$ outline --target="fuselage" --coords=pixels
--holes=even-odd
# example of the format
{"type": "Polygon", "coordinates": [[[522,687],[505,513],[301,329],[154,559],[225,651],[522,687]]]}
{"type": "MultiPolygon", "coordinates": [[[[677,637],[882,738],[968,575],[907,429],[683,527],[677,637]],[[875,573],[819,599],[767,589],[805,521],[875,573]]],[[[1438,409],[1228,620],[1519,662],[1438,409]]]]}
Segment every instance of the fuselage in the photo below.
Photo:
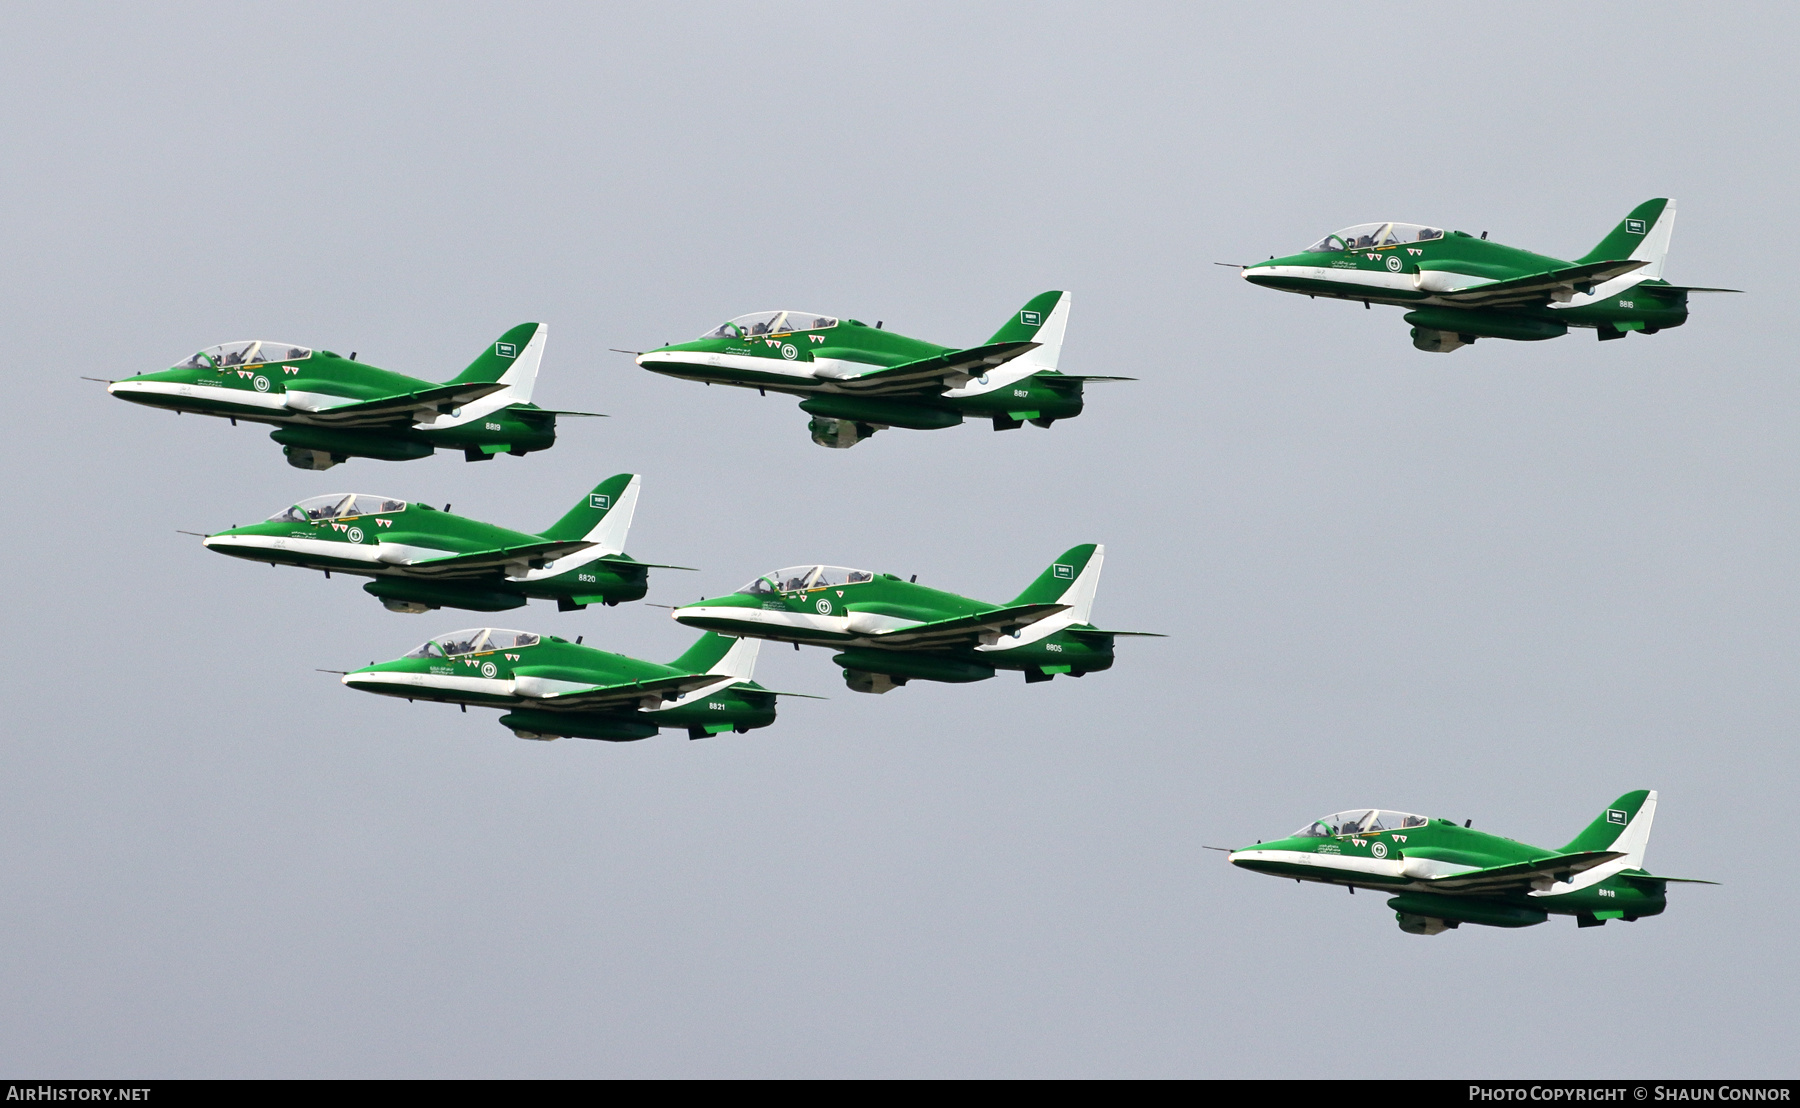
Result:
{"type": "Polygon", "coordinates": [[[202,540],[213,551],[248,560],[381,579],[365,587],[395,611],[422,611],[441,606],[493,612],[523,606],[528,598],[551,599],[576,605],[613,604],[640,599],[647,593],[648,570],[595,546],[545,562],[522,556],[515,562],[448,576],[430,565],[433,559],[492,550],[542,545],[545,538],[469,519],[419,503],[378,496],[335,494],[304,501],[261,523],[219,532],[202,540]]]}
{"type": "Polygon", "coordinates": [[[841,382],[868,372],[954,353],[958,348],[929,343],[848,319],[782,310],[737,318],[703,337],[639,354],[637,364],[651,371],[679,378],[806,397],[801,407],[812,415],[921,429],[954,426],[965,414],[1043,420],[1074,417],[1082,410],[1081,380],[1048,371],[1003,363],[978,376],[959,375],[928,394],[887,397],[846,389],[841,382]]]}
{"type": "Polygon", "coordinates": [[[1069,622],[1048,616],[1008,634],[991,633],[974,641],[942,645],[895,642],[893,636],[938,621],[984,615],[1001,607],[903,580],[895,575],[827,566],[805,566],[779,570],[759,578],[736,593],[677,608],[672,617],[685,625],[735,635],[841,649],[838,661],[847,668],[935,680],[964,681],[990,677],[995,668],[1075,675],[1110,668],[1114,660],[1111,636],[1070,630],[1069,622]],[[898,658],[902,653],[935,660],[907,663],[898,658]]]}
{"type": "Polygon", "coordinates": [[[648,737],[664,726],[714,732],[766,727],[775,720],[775,695],[742,678],[724,674],[678,697],[649,692],[634,702],[597,711],[565,706],[557,701],[586,690],[686,676],[690,671],[579,645],[554,636],[482,628],[439,636],[402,658],[365,667],[342,676],[342,682],[351,688],[393,697],[507,709],[500,722],[527,737],[575,736],[620,741],[648,737]]]}
{"type": "Polygon", "coordinates": [[[206,349],[176,367],[114,381],[107,392],[124,400],[156,408],[277,426],[271,437],[290,451],[316,451],[328,457],[362,456],[396,461],[428,456],[441,447],[480,454],[529,452],[551,448],[555,440],[555,415],[528,404],[511,403],[504,395],[478,399],[443,412],[426,400],[410,411],[388,412],[361,420],[332,416],[331,408],[441,390],[441,385],[347,359],[333,352],[255,339],[206,349]]]}
{"type": "Polygon", "coordinates": [[[1542,297],[1543,303],[1472,309],[1448,294],[1572,267],[1578,264],[1453,231],[1391,223],[1365,225],[1332,234],[1305,252],[1243,266],[1242,278],[1256,285],[1293,293],[1407,307],[1425,315],[1408,321],[1420,327],[1454,332],[1458,326],[1479,326],[1485,316],[1489,325],[1473,334],[1526,340],[1554,338],[1570,327],[1651,332],[1684,324],[1688,315],[1686,291],[1629,274],[1601,282],[1586,291],[1568,291],[1542,297]]]}
{"type": "Polygon", "coordinates": [[[1622,864],[1611,863],[1573,874],[1570,880],[1540,879],[1529,890],[1460,895],[1433,885],[1433,881],[1494,867],[1528,863],[1556,856],[1558,852],[1460,826],[1452,821],[1379,811],[1371,826],[1343,833],[1331,833],[1333,816],[1314,823],[1297,835],[1231,851],[1228,859],[1236,866],[1273,876],[1370,889],[1406,897],[1399,910],[1429,916],[1434,905],[1449,918],[1487,915],[1471,921],[1500,926],[1522,926],[1543,921],[1540,913],[1631,919],[1662,913],[1666,903],[1662,883],[1630,879],[1622,864]]]}

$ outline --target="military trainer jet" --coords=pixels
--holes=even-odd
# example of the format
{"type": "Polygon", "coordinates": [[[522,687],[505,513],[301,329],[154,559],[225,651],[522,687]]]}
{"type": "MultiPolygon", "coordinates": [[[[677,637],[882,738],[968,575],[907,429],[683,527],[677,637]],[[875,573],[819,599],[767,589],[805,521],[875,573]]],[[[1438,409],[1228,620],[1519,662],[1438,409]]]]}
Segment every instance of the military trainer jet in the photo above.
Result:
{"type": "Polygon", "coordinates": [[[734,594],[677,608],[672,617],[684,624],[735,635],[838,648],[834,657],[850,690],[882,694],[913,679],[959,683],[993,678],[997,669],[1023,670],[1026,682],[1046,681],[1061,673],[1076,677],[1113,666],[1113,637],[1148,633],[1100,630],[1088,622],[1103,562],[1103,547],[1091,544],[1071,548],[1009,604],[998,606],[918,585],[889,574],[821,565],[790,567],[758,578],[734,594]]]}
{"type": "Polygon", "coordinates": [[[966,416],[991,419],[995,430],[1015,429],[1028,421],[1044,428],[1082,412],[1084,382],[1130,378],[1062,374],[1057,367],[1068,315],[1069,295],[1052,290],[1032,299],[983,345],[961,349],[924,342],[854,320],[801,311],[770,311],[736,317],[696,340],[638,354],[639,366],[671,376],[801,396],[814,442],[831,448],[847,448],[885,428],[936,429],[959,425],[966,416]]]}
{"type": "Polygon", "coordinates": [[[641,563],[622,553],[642,483],[638,475],[618,474],[601,483],[542,534],[518,532],[458,516],[422,503],[362,494],[339,493],[305,499],[259,524],[222,531],[202,539],[207,548],[243,559],[374,578],[363,587],[392,611],[417,613],[444,607],[493,612],[523,606],[528,598],[555,599],[561,611],[641,599],[646,594],[648,568],[690,568],[641,563]]]}
{"type": "Polygon", "coordinates": [[[344,673],[342,682],[354,689],[403,698],[507,709],[498,721],[520,738],[548,740],[564,736],[626,742],[651,737],[662,727],[685,728],[693,739],[730,731],[742,733],[774,723],[777,696],[806,695],[774,692],[751,680],[759,643],[707,633],[674,662],[662,665],[586,647],[555,636],[479,627],[436,637],[399,659],[344,673]]]}
{"type": "Polygon", "coordinates": [[[355,456],[387,460],[406,460],[430,456],[438,448],[461,449],[468,461],[483,461],[503,452],[519,456],[554,445],[556,416],[596,414],[542,409],[530,403],[547,333],[546,325],[526,322],[506,332],[455,378],[441,385],[381,369],[328,351],[263,340],[240,341],[207,348],[171,369],[107,383],[110,394],[148,406],[276,425],[270,437],[280,444],[291,466],[321,471],[355,456]]]}
{"type": "Polygon", "coordinates": [[[1406,223],[1368,223],[1335,231],[1301,253],[1241,267],[1241,276],[1253,284],[1308,295],[1404,306],[1415,347],[1430,352],[1450,352],[1483,337],[1530,341],[1561,337],[1572,327],[1594,329],[1601,340],[1617,339],[1634,330],[1648,335],[1686,322],[1688,293],[1740,291],[1670,284],[1662,278],[1676,211],[1673,200],[1654,199],[1639,205],[1590,252],[1572,262],[1513,248],[1462,232],[1406,223]]]}
{"type": "Polygon", "coordinates": [[[1545,922],[1549,914],[1574,915],[1581,927],[1598,926],[1613,918],[1631,921],[1664,911],[1666,882],[1715,883],[1653,875],[1642,868],[1658,795],[1653,791],[1640,790],[1621,796],[1568,844],[1555,852],[1460,826],[1451,821],[1383,810],[1350,810],[1315,820],[1289,837],[1228,852],[1229,862],[1270,875],[1398,893],[1386,902],[1396,913],[1401,931],[1430,935],[1467,923],[1499,927],[1523,927],[1545,922]]]}

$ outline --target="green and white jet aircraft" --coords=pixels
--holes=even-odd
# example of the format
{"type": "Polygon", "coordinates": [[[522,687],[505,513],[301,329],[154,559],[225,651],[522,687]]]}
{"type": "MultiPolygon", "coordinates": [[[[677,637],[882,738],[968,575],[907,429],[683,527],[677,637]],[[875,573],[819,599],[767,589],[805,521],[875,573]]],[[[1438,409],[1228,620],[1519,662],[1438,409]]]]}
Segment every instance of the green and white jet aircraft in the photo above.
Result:
{"type": "Polygon", "coordinates": [[[396,697],[507,709],[498,721],[521,738],[545,740],[570,737],[626,742],[651,737],[662,728],[684,728],[695,739],[730,731],[742,733],[774,723],[777,697],[806,695],[771,691],[751,680],[759,643],[706,633],[675,661],[662,665],[590,648],[558,637],[496,628],[475,628],[435,637],[401,658],[345,673],[340,681],[354,689],[396,697]]]}
{"type": "Polygon", "coordinates": [[[638,354],[637,363],[648,370],[676,377],[801,396],[813,440],[824,447],[849,448],[883,428],[937,429],[960,425],[966,416],[991,419],[995,430],[1016,429],[1027,421],[1042,427],[1082,413],[1084,382],[1131,378],[1065,374],[1057,370],[1071,298],[1053,290],[1033,298],[983,345],[961,349],[915,340],[856,320],[798,311],[769,311],[736,317],[698,339],[638,354]]]}
{"type": "Polygon", "coordinates": [[[1405,223],[1368,223],[1335,231],[1301,253],[1240,267],[1242,277],[1253,284],[1295,293],[1407,307],[1415,347],[1430,352],[1450,352],[1484,337],[1531,341],[1561,337],[1572,327],[1593,328],[1601,340],[1617,339],[1634,330],[1649,335],[1686,322],[1688,293],[1741,291],[1670,284],[1662,278],[1676,211],[1673,200],[1654,199],[1639,205],[1590,252],[1572,262],[1514,248],[1463,232],[1405,223]]]}
{"type": "Polygon", "coordinates": [[[1432,935],[1468,923],[1499,927],[1524,927],[1544,922],[1550,914],[1574,915],[1580,927],[1600,926],[1610,919],[1634,920],[1664,911],[1666,882],[1717,883],[1652,875],[1642,868],[1657,799],[1655,791],[1639,790],[1621,796],[1566,846],[1554,851],[1459,826],[1454,821],[1383,810],[1350,810],[1313,821],[1289,837],[1227,852],[1231,864],[1276,876],[1398,893],[1388,901],[1405,933],[1432,935]]]}
{"type": "Polygon", "coordinates": [[[672,617],[683,624],[734,635],[840,648],[834,657],[850,690],[882,694],[913,679],[958,683],[986,680],[999,669],[1023,670],[1026,682],[1048,681],[1060,673],[1075,677],[1112,667],[1114,636],[1150,633],[1100,630],[1088,622],[1103,562],[1103,547],[1087,543],[1067,551],[1010,604],[998,606],[922,586],[890,574],[821,565],[789,567],[758,578],[734,594],[677,608],[672,617]]]}
{"type": "Polygon", "coordinates": [[[648,568],[690,569],[638,562],[622,552],[642,484],[638,474],[618,474],[602,482],[541,535],[515,531],[438,510],[427,504],[364,494],[339,493],[305,499],[259,524],[222,531],[202,539],[208,549],[248,560],[374,578],[363,587],[392,611],[415,613],[446,607],[488,612],[521,607],[531,598],[555,599],[561,611],[639,600],[647,593],[648,568]]]}
{"type": "Polygon", "coordinates": [[[275,425],[270,437],[281,444],[291,466],[323,471],[354,456],[396,461],[431,456],[438,448],[461,449],[468,461],[483,461],[503,452],[518,456],[551,448],[556,438],[556,416],[597,414],[542,409],[530,402],[547,335],[547,325],[527,322],[506,332],[453,380],[439,384],[381,369],[328,351],[272,341],[248,340],[206,348],[171,369],[108,382],[109,394],[154,407],[275,425]]]}

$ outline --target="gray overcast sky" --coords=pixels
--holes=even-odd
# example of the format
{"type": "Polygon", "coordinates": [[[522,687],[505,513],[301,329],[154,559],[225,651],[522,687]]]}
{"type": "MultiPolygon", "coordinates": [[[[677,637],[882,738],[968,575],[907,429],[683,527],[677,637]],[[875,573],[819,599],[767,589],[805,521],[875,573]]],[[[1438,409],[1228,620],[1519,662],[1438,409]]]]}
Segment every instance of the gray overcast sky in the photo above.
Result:
{"type": "MultiPolygon", "coordinates": [[[[0,321],[11,384],[4,551],[14,649],[0,783],[0,1072],[48,1076],[1001,1075],[1792,1075],[1797,895],[1782,854],[1797,768],[1796,416],[1789,250],[1796,169],[1793,5],[1598,5],[82,5],[57,2],[0,12],[0,321]],[[600,477],[645,474],[631,552],[703,571],[655,574],[651,601],[687,601],[801,560],[865,566],[1004,601],[1074,542],[1108,544],[1096,620],[1173,637],[1122,642],[1113,672],[1027,688],[1014,674],[973,686],[914,685],[878,699],[847,692],[823,651],[764,650],[764,683],[832,698],[786,702],[774,728],[706,741],[520,743],[487,713],[358,696],[317,671],[390,657],[478,615],[390,615],[349,581],[221,559],[180,535],[258,519],[305,495],[349,489],[431,500],[504,525],[543,528],[600,477]],[[1087,414],[1049,430],[886,432],[846,453],[813,447],[792,400],[653,377],[607,349],[687,339],[731,315],[785,305],[858,317],[931,341],[973,345],[1044,288],[1074,291],[1063,369],[1143,378],[1091,390],[1087,414]],[[1660,335],[1415,352],[1398,313],[1257,291],[1215,265],[1293,251],[1335,227],[1380,218],[1436,223],[1567,258],[1584,253],[1639,201],[1666,194],[1680,201],[1669,278],[1751,291],[1696,300],[1689,325],[1660,335]],[[441,380],[522,319],[552,325],[537,400],[613,416],[567,423],[554,451],[470,466],[458,456],[297,472],[261,429],[131,407],[81,380],[165,367],[200,346],[254,335],[327,347],[441,380]],[[1661,790],[1651,869],[1725,884],[1673,887],[1667,914],[1633,924],[1402,935],[1380,899],[1235,872],[1201,844],[1241,845],[1348,806],[1400,807],[1558,847],[1619,793],[1661,790]]],[[[645,605],[563,614],[539,602],[499,622],[666,660],[691,636],[645,605]]]]}

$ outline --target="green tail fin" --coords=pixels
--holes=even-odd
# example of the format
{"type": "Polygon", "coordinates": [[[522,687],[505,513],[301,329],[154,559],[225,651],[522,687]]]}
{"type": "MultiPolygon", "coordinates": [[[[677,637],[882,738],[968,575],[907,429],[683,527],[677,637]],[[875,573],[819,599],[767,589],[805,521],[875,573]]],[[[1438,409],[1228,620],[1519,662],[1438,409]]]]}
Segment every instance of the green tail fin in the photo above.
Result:
{"type": "Polygon", "coordinates": [[[690,673],[713,673],[722,676],[732,676],[746,681],[751,679],[761,641],[757,639],[740,639],[709,631],[704,633],[685,653],[669,664],[673,668],[690,673]]]}
{"type": "MultiPolygon", "coordinates": [[[[1060,291],[1049,291],[1041,294],[1031,300],[989,339],[987,345],[1008,342],[1022,342],[1033,341],[1037,338],[1039,330],[1050,320],[1064,293],[1060,291]]],[[[1060,347],[1061,337],[1060,332],[1055,338],[1060,347]]]]}
{"type": "Polygon", "coordinates": [[[540,331],[543,325],[536,323],[524,323],[512,328],[491,344],[463,371],[448,383],[480,383],[507,380],[509,375],[535,377],[542,346],[540,331]],[[538,347],[531,349],[535,339],[538,347]],[[529,366],[522,364],[528,360],[529,366]]]}
{"type": "Polygon", "coordinates": [[[1059,602],[1081,577],[1099,548],[1096,544],[1083,544],[1067,551],[1046,569],[1013,601],[1012,605],[1059,602]]]}
{"type": "Polygon", "coordinates": [[[1650,790],[1636,790],[1619,797],[1563,849],[1561,853],[1574,853],[1614,849],[1616,843],[1651,795],[1650,790]]]}
{"type": "Polygon", "coordinates": [[[607,548],[608,554],[622,551],[635,507],[640,481],[639,475],[625,473],[610,477],[600,483],[550,528],[540,534],[551,541],[573,541],[587,539],[607,548]]]}
{"type": "MultiPolygon", "coordinates": [[[[1634,209],[1587,255],[1577,260],[1578,264],[1615,260],[1624,260],[1642,256],[1639,251],[1670,204],[1668,198],[1658,198],[1644,202],[1634,209]]],[[[1662,237],[1664,253],[1667,248],[1666,232],[1662,237]]]]}

